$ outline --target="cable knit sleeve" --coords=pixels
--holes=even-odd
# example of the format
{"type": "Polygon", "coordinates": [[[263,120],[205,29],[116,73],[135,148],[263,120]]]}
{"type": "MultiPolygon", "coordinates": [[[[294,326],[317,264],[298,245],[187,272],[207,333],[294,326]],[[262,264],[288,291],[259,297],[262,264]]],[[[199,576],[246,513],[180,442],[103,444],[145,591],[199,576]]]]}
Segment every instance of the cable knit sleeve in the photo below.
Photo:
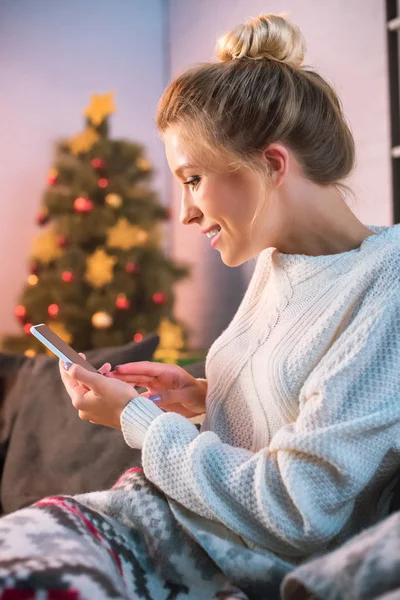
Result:
{"type": "Polygon", "coordinates": [[[150,422],[144,441],[142,459],[146,476],[168,496],[195,513],[222,524],[251,544],[294,557],[322,550],[331,539],[342,530],[352,513],[356,497],[366,486],[378,469],[384,456],[400,446],[400,303],[397,297],[388,301],[385,307],[359,314],[335,342],[305,382],[299,398],[300,412],[297,420],[281,428],[273,438],[269,446],[256,453],[222,443],[213,431],[200,432],[186,418],[174,413],[164,413],[150,422]]]}

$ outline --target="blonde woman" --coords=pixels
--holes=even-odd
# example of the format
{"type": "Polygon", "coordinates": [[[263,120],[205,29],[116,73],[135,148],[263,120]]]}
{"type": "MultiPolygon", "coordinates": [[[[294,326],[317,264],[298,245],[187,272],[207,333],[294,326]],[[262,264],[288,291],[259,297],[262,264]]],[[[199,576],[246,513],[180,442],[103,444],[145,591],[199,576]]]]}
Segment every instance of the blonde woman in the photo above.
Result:
{"type": "Polygon", "coordinates": [[[156,120],[171,170],[182,184],[181,222],[206,236],[225,264],[234,267],[258,255],[255,272],[235,317],[207,354],[206,380],[196,380],[178,367],[151,363],[124,364],[111,373],[108,364],[103,368],[106,378],[70,364],[60,366],[63,380],[81,419],[121,429],[128,445],[142,449],[143,469],[126,473],[111,490],[72,497],[48,498],[0,521],[0,539],[6,540],[0,559],[1,573],[12,573],[8,586],[78,589],[86,598],[227,598],[229,586],[237,586],[236,597],[267,598],[291,597],[290,586],[282,587],[282,579],[303,562],[328,552],[389,514],[385,495],[394,479],[399,458],[400,320],[399,269],[400,227],[366,226],[358,220],[344,201],[345,180],[354,166],[354,142],[335,91],[319,74],[303,65],[305,45],[298,28],[281,15],[261,15],[228,32],[217,43],[217,61],[193,66],[174,79],[161,98],[156,120]],[[206,412],[200,432],[188,418],[206,412]],[[138,396],[131,383],[146,387],[149,393],[138,396]],[[11,531],[25,541],[21,549],[11,531]]]}

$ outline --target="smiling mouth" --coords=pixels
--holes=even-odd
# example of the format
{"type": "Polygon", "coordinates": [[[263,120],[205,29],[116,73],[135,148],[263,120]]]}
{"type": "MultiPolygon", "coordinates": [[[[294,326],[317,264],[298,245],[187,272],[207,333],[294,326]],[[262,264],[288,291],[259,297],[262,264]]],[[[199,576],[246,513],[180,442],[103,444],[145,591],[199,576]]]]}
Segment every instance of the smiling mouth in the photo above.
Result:
{"type": "Polygon", "coordinates": [[[213,229],[206,233],[206,236],[210,239],[211,239],[217,235],[221,231],[221,227],[218,225],[213,229]]]}

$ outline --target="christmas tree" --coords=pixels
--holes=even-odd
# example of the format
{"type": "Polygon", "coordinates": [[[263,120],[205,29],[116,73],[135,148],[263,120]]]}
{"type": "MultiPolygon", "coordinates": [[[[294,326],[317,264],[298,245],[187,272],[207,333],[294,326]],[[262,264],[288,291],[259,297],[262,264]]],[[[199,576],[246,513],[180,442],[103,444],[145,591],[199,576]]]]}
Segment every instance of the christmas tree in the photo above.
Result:
{"type": "Polygon", "coordinates": [[[115,111],[113,93],[93,96],[89,106],[85,109],[86,123],[84,130],[71,139],[58,142],[54,164],[50,170],[37,222],[45,231],[34,240],[27,281],[14,312],[23,327],[22,335],[7,336],[2,342],[5,349],[30,356],[49,351],[29,333],[31,324],[45,323],[63,339],[78,351],[122,344],[132,340],[141,341],[148,332],[159,331],[161,338],[158,357],[162,359],[162,352],[177,352],[185,346],[185,328],[173,318],[173,284],[188,274],[185,266],[173,264],[162,249],[162,225],[169,217],[169,210],[163,207],[149,185],[153,171],[141,145],[122,139],[112,140],[109,136],[109,116],[115,111]]]}

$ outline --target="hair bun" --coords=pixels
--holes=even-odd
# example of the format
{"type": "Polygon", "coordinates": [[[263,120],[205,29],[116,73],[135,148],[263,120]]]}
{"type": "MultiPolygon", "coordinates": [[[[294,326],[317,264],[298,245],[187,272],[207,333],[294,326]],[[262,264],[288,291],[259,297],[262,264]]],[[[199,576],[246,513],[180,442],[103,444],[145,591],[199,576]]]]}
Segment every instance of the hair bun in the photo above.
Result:
{"type": "Polygon", "coordinates": [[[269,14],[262,14],[257,17],[249,19],[246,23],[233,28],[218,39],[216,49],[218,58],[223,62],[242,58],[275,60],[299,68],[304,59],[306,47],[304,38],[299,28],[288,20],[285,15],[269,14]]]}

